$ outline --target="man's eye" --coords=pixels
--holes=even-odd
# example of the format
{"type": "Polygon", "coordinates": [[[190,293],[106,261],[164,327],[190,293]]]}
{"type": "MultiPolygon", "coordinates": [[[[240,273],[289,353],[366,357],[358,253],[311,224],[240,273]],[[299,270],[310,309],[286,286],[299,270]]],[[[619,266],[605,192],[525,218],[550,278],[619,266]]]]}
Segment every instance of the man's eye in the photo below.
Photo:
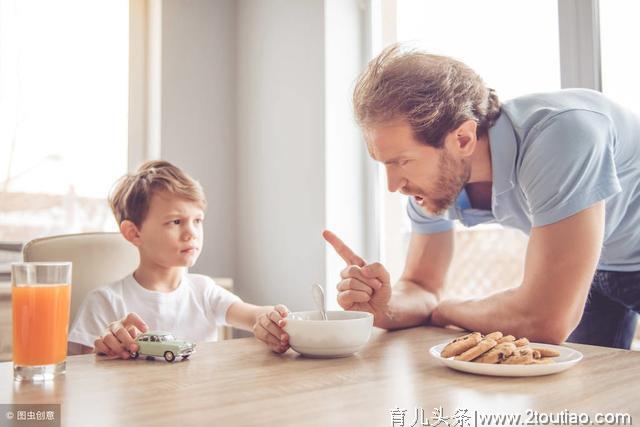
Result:
{"type": "Polygon", "coordinates": [[[397,163],[401,166],[402,166],[406,165],[409,161],[410,160],[401,160],[397,163]]]}
{"type": "Polygon", "coordinates": [[[172,220],[171,223],[177,225],[181,224],[180,223],[180,219],[175,219],[177,220],[172,220]]]}

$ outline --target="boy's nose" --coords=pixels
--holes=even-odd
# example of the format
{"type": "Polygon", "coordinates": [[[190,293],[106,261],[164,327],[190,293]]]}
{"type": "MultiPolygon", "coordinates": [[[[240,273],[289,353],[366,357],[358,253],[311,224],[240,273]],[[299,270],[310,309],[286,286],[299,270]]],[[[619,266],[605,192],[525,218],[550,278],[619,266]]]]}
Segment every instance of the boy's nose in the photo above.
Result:
{"type": "Polygon", "coordinates": [[[187,241],[196,239],[197,238],[197,234],[193,226],[188,226],[184,231],[182,236],[183,240],[187,241]]]}

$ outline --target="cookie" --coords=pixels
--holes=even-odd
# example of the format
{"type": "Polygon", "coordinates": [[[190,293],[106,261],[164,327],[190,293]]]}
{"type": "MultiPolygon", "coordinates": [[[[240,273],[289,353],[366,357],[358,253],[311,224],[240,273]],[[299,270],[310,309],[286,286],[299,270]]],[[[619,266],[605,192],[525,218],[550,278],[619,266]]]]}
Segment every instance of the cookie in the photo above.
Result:
{"type": "Polygon", "coordinates": [[[533,350],[527,347],[522,348],[517,348],[512,355],[503,361],[502,364],[530,364],[534,363],[533,350]]]}
{"type": "Polygon", "coordinates": [[[506,335],[499,339],[498,342],[499,344],[507,342],[513,342],[516,340],[514,336],[512,335],[506,335]]]}
{"type": "Polygon", "coordinates": [[[479,357],[473,360],[473,362],[482,363],[496,364],[501,362],[505,360],[510,356],[516,351],[516,346],[512,343],[508,342],[506,343],[498,344],[493,348],[479,357]]]}
{"type": "Polygon", "coordinates": [[[486,335],[484,338],[487,339],[492,339],[498,342],[503,336],[502,332],[497,331],[486,335]]]}
{"type": "Polygon", "coordinates": [[[477,345],[471,348],[459,355],[455,357],[455,360],[462,361],[470,361],[483,354],[491,349],[497,345],[496,341],[492,339],[482,339],[477,345]]]}
{"type": "Polygon", "coordinates": [[[523,337],[515,341],[514,342],[517,347],[523,347],[529,345],[529,343],[530,343],[528,339],[523,337]]]}
{"type": "Polygon", "coordinates": [[[560,354],[557,350],[546,348],[533,348],[533,350],[538,352],[542,358],[547,357],[556,357],[560,356],[560,354]]]}
{"type": "Polygon", "coordinates": [[[480,342],[482,338],[480,333],[474,332],[457,338],[445,346],[441,352],[441,357],[447,358],[460,355],[461,354],[475,346],[480,342]]]}

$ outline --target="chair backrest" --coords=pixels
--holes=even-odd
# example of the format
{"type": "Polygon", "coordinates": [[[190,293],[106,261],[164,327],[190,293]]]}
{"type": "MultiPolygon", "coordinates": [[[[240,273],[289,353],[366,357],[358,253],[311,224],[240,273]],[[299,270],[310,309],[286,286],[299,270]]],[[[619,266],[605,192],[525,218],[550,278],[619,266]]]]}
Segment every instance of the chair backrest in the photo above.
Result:
{"type": "Polygon", "coordinates": [[[119,233],[84,233],[54,236],[36,239],[27,243],[23,249],[23,259],[27,262],[35,262],[72,261],[72,283],[70,320],[74,319],[77,310],[88,293],[95,288],[114,282],[133,272],[138,265],[139,257],[138,250],[119,233]]]}

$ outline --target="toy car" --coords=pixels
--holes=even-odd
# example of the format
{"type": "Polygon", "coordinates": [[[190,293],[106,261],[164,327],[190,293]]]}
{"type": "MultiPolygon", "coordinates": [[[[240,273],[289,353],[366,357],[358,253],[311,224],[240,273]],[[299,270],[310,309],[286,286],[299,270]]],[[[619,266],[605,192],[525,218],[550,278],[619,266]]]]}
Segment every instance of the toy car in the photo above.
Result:
{"type": "Polygon", "coordinates": [[[152,331],[141,334],[136,337],[135,341],[138,346],[138,351],[130,355],[136,360],[140,355],[147,356],[147,358],[162,357],[168,362],[173,362],[176,357],[182,357],[183,360],[188,358],[195,350],[195,344],[190,342],[178,340],[169,332],[157,331],[152,331]]]}

